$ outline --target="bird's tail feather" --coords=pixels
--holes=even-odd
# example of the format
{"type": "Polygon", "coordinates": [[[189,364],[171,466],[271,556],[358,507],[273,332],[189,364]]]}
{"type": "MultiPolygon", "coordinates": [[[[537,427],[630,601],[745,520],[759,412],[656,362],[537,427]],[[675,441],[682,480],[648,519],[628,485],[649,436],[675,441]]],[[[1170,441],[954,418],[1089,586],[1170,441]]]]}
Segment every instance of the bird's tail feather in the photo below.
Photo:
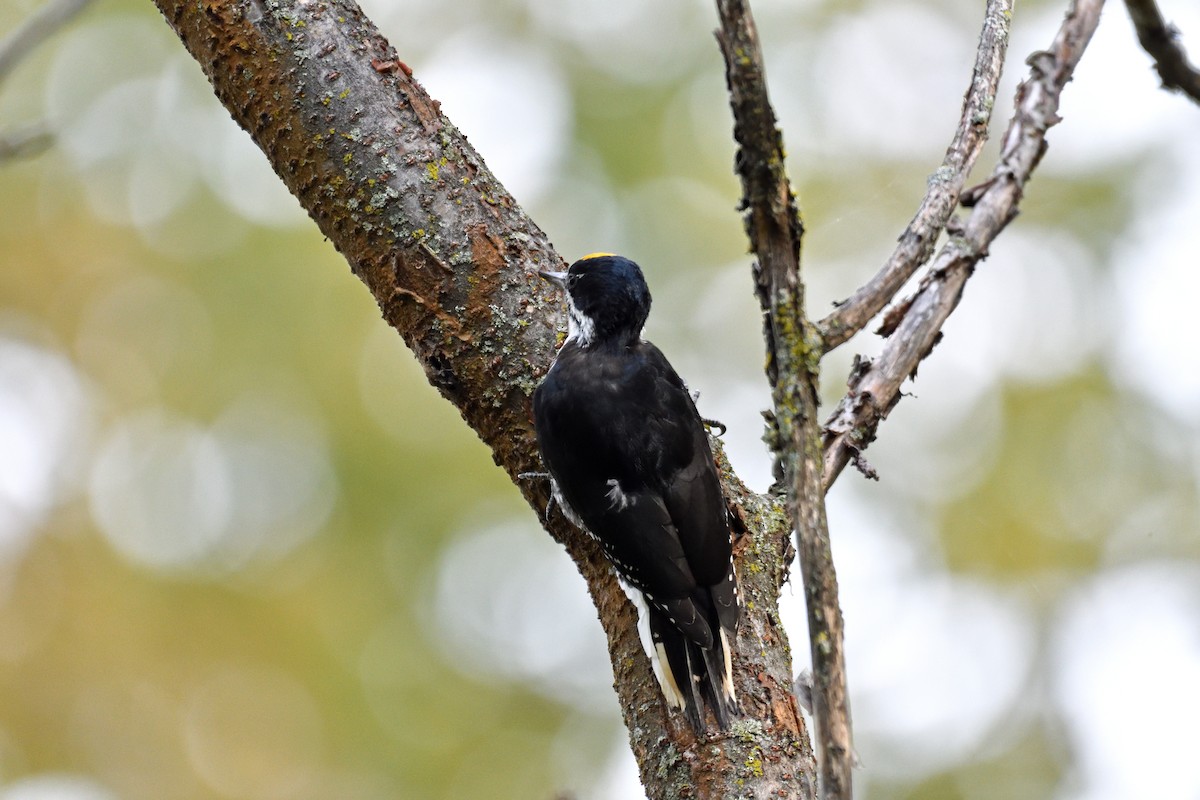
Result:
{"type": "Polygon", "coordinates": [[[718,635],[713,637],[713,647],[705,648],[684,636],[665,616],[658,608],[650,607],[650,631],[656,645],[654,656],[665,656],[666,663],[657,664],[656,674],[660,673],[676,686],[682,696],[684,715],[698,736],[705,731],[705,705],[711,708],[721,730],[728,729],[731,717],[740,713],[733,684],[730,654],[731,643],[724,629],[715,624],[718,635]]]}

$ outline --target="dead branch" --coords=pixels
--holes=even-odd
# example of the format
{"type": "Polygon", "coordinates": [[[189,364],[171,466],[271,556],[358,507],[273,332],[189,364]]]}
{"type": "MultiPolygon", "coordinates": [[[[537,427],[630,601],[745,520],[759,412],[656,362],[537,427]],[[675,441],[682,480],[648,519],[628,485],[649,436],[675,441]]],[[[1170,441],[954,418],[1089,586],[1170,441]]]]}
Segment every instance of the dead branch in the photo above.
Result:
{"type": "Polygon", "coordinates": [[[720,28],[717,34],[724,57],[738,151],[735,164],[742,184],[745,228],[758,262],[754,265],[755,289],[764,312],[768,378],[772,384],[774,428],[772,435],[777,477],[781,477],[787,494],[789,515],[795,528],[807,605],[811,654],[815,681],[815,724],[821,756],[818,766],[820,797],[841,800],[850,799],[852,741],[843,646],[843,627],[821,484],[820,436],[817,384],[820,359],[816,335],[804,312],[804,287],[800,277],[799,260],[803,226],[785,170],[783,143],[769,98],[757,30],[747,0],[717,0],[720,28]]]}
{"type": "Polygon", "coordinates": [[[824,457],[824,484],[826,492],[852,458],[873,441],[878,425],[900,399],[900,387],[904,380],[914,375],[919,364],[941,337],[941,327],[958,304],[964,286],[979,261],[986,257],[990,243],[1017,214],[1024,187],[1046,151],[1046,132],[1061,120],[1057,114],[1059,100],[1096,28],[1104,0],[1074,0],[1049,50],[1036,52],[1028,57],[1029,75],[1017,90],[1014,113],[1002,141],[1001,153],[990,179],[964,193],[962,203],[972,209],[939,252],[915,295],[886,314],[880,333],[888,338],[881,355],[873,361],[858,359],[848,381],[849,389],[825,424],[824,457]]]}
{"type": "Polygon", "coordinates": [[[1200,71],[1190,63],[1180,42],[1178,30],[1164,19],[1154,0],[1126,0],[1126,6],[1137,33],[1139,42],[1145,51],[1153,58],[1164,89],[1181,91],[1194,101],[1200,104],[1200,71]]]}
{"type": "Polygon", "coordinates": [[[849,339],[870,322],[933,254],[937,240],[958,204],[961,191],[985,142],[1009,40],[1013,0],[988,0],[970,85],[965,95],[959,124],[942,164],[929,178],[927,191],[914,217],[900,237],[896,248],[877,274],[817,324],[826,353],[849,339]]]}

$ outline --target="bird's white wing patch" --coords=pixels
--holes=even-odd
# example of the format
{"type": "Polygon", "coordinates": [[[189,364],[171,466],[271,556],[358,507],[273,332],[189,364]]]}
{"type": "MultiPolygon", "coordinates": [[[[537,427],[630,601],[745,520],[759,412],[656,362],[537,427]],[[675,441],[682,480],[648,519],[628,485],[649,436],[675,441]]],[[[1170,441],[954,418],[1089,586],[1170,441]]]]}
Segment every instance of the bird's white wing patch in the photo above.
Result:
{"type": "Polygon", "coordinates": [[[621,488],[618,480],[614,478],[609,480],[605,483],[609,488],[606,496],[609,501],[612,508],[619,511],[624,510],[632,503],[632,498],[625,494],[621,488]]]}

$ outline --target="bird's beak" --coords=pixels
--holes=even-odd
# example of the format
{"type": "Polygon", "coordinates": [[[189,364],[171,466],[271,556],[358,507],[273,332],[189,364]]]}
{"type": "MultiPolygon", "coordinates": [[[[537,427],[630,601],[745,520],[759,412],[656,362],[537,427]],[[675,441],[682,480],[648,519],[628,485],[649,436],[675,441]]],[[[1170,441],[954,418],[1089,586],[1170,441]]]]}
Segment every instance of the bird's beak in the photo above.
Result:
{"type": "Polygon", "coordinates": [[[537,272],[542,278],[566,291],[566,283],[567,273],[563,272],[556,272],[541,270],[537,272]]]}

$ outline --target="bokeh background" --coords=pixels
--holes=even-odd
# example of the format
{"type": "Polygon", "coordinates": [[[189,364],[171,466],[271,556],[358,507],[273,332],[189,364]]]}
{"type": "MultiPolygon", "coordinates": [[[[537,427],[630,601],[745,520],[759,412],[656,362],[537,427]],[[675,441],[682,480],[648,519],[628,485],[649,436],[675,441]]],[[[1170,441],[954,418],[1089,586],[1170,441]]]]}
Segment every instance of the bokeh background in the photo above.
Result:
{"type": "MultiPolygon", "coordinates": [[[[0,91],[0,124],[47,118],[59,140],[39,158],[0,166],[0,798],[4,800],[548,798],[563,790],[583,800],[641,797],[613,692],[602,635],[581,580],[453,409],[437,395],[365,291],[212,96],[199,70],[147,0],[100,0],[19,69],[0,91]]],[[[1113,1],[1073,84],[1018,219],[996,242],[934,354],[867,454],[882,480],[845,473],[830,496],[830,520],[842,587],[862,798],[1198,799],[1195,753],[1200,703],[1200,363],[1195,317],[1200,260],[1200,109],[1159,89],[1120,3],[1113,1]]],[[[702,411],[728,425],[725,443],[742,478],[761,490],[769,482],[760,411],[767,406],[757,308],[751,292],[713,8],[701,0],[367,0],[366,10],[565,256],[614,249],[643,263],[657,302],[647,331],[700,393],[702,411]]],[[[908,220],[953,131],[984,5],[954,0],[757,0],[770,77],[808,227],[804,263],[815,314],[874,273],[908,220]]],[[[1019,2],[994,136],[1003,128],[1025,55],[1049,44],[1066,2],[1019,2]]],[[[864,334],[826,360],[825,399],[836,402],[852,353],[877,351],[877,338],[864,334]]],[[[1163,7],[1200,53],[1200,6],[1164,0],[1163,7]]],[[[804,640],[801,590],[785,590],[784,615],[795,640],[804,640]]],[[[5,0],[0,31],[9,31],[39,4],[5,0]]]]}

